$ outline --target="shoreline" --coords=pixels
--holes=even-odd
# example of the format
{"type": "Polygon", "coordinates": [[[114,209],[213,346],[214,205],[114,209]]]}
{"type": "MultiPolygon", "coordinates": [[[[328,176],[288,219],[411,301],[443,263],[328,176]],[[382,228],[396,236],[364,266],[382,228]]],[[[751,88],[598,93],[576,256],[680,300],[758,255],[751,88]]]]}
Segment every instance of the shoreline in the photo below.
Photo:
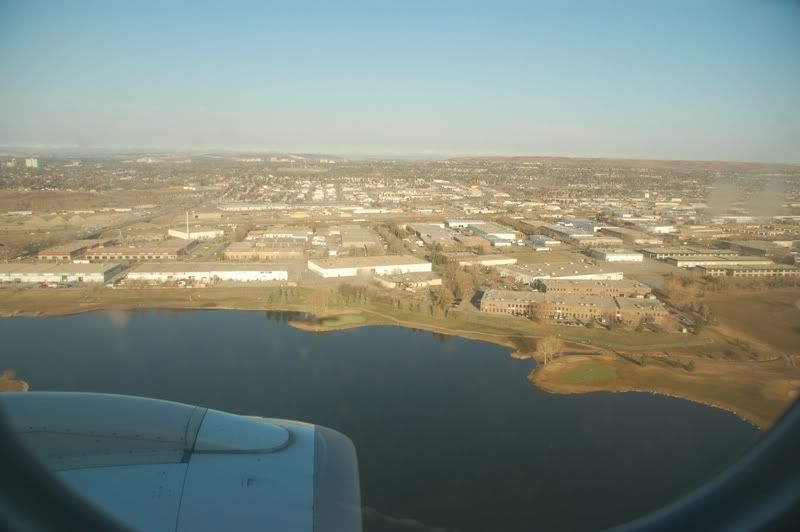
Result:
{"type": "MultiPolygon", "coordinates": [[[[314,333],[325,333],[371,326],[393,326],[485,342],[507,348],[512,358],[523,359],[532,358],[531,341],[541,337],[545,334],[515,334],[510,330],[506,332],[473,331],[457,327],[459,322],[453,319],[451,327],[436,325],[434,319],[424,322],[409,321],[367,308],[359,307],[348,309],[328,309],[322,315],[322,323],[288,320],[288,325],[296,329],[314,333]],[[340,319],[344,316],[358,316],[357,320],[340,319]]],[[[91,312],[180,311],[217,310],[251,312],[300,312],[315,315],[309,304],[291,304],[265,305],[251,299],[228,304],[222,304],[201,295],[195,300],[192,293],[186,292],[190,299],[182,301],[130,301],[126,302],[86,301],[82,304],[73,297],[62,305],[33,311],[24,309],[0,310],[0,318],[32,318],[65,317],[91,312]]],[[[757,413],[734,402],[722,400],[701,392],[673,389],[663,384],[650,386],[641,384],[646,378],[649,371],[627,372],[629,381],[611,386],[607,383],[578,386],[555,382],[545,374],[552,373],[552,363],[547,366],[537,365],[530,378],[533,385],[547,393],[562,394],[605,392],[624,393],[628,392],[651,393],[682,399],[729,412],[762,430],[781,414],[773,408],[757,413]]],[[[565,364],[568,358],[581,355],[591,361],[610,360],[612,350],[586,341],[575,341],[566,337],[564,341],[575,354],[557,359],[556,363],[565,364]]],[[[658,368],[676,382],[684,378],[691,381],[692,376],[673,369],[658,368]]],[[[732,363],[703,361],[707,366],[718,365],[720,371],[730,369],[732,363]]],[[[626,352],[639,353],[645,350],[635,348],[631,350],[619,349],[626,352]]],[[[746,379],[747,372],[742,372],[739,379],[746,379]]],[[[571,361],[570,368],[582,362],[571,361]]],[[[792,401],[786,399],[784,408],[792,401]]],[[[461,322],[468,327],[469,322],[461,322]]],[[[69,296],[82,295],[78,293],[69,296]]]]}

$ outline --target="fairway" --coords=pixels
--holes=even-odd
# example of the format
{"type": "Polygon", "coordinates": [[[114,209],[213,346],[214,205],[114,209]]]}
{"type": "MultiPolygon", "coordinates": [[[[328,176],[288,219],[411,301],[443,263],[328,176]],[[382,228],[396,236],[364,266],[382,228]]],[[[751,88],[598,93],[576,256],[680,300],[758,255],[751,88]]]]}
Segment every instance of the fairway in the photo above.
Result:
{"type": "Polygon", "coordinates": [[[589,364],[582,365],[567,372],[562,376],[561,381],[572,384],[592,384],[612,381],[618,378],[618,374],[614,368],[603,364],[589,364]]]}

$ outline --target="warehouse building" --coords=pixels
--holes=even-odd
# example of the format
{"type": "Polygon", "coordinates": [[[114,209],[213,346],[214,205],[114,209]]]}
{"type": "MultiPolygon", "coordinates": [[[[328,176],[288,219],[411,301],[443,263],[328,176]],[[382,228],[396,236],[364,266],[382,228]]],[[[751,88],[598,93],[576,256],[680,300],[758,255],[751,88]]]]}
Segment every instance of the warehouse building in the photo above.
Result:
{"type": "Polygon", "coordinates": [[[84,253],[86,259],[99,261],[108,260],[113,260],[117,261],[124,260],[128,261],[151,260],[176,260],[187,253],[187,252],[196,242],[178,239],[171,239],[152,246],[132,247],[123,246],[101,247],[94,248],[89,250],[84,253]]]}
{"type": "Polygon", "coordinates": [[[224,230],[215,228],[197,226],[188,228],[188,232],[185,228],[173,229],[168,229],[168,236],[185,240],[208,240],[224,237],[224,230]]]}
{"type": "Polygon", "coordinates": [[[480,307],[481,312],[535,318],[550,322],[568,321],[573,322],[609,321],[613,320],[628,325],[637,325],[642,322],[663,324],[670,319],[669,311],[662,302],[654,298],[636,298],[600,296],[556,295],[538,292],[503,290],[492,289],[485,292],[481,300],[480,307]]]}
{"type": "Polygon", "coordinates": [[[108,281],[123,270],[123,266],[117,263],[83,264],[0,264],[0,282],[27,283],[103,283],[108,281]]]}
{"type": "Polygon", "coordinates": [[[800,268],[786,265],[773,264],[765,266],[746,265],[742,266],[699,266],[698,269],[704,276],[713,277],[729,277],[748,278],[771,277],[789,277],[800,276],[800,268]]]}
{"type": "Polygon", "coordinates": [[[645,257],[658,260],[662,260],[668,257],[678,258],[683,257],[690,257],[700,255],[709,255],[724,256],[738,255],[734,250],[726,249],[715,249],[690,246],[683,247],[665,247],[647,248],[639,249],[645,257]]]}
{"type": "Polygon", "coordinates": [[[460,267],[477,266],[482,266],[489,267],[505,265],[512,265],[517,263],[517,258],[504,255],[496,254],[477,255],[469,252],[453,252],[443,254],[448,262],[456,262],[460,267]]]}
{"type": "Polygon", "coordinates": [[[453,249],[458,245],[453,237],[453,233],[441,225],[433,224],[408,224],[407,228],[411,231],[429,247],[432,247],[437,244],[443,249],[453,249]]]}
{"type": "Polygon", "coordinates": [[[663,244],[663,238],[647,234],[642,232],[627,228],[617,227],[605,227],[600,230],[603,234],[621,239],[624,244],[630,246],[659,246],[663,244]]]}
{"type": "Polygon", "coordinates": [[[571,262],[569,263],[539,264],[521,265],[511,265],[497,266],[496,270],[503,276],[511,277],[519,282],[532,283],[538,280],[551,278],[556,279],[595,280],[623,280],[623,272],[603,268],[580,262],[571,262]]]}
{"type": "Polygon", "coordinates": [[[285,266],[276,264],[246,264],[234,265],[222,263],[194,263],[184,262],[175,264],[143,264],[135,266],[128,272],[126,279],[131,281],[154,282],[162,283],[179,281],[202,282],[228,281],[247,282],[288,281],[288,270],[285,266]]]}
{"type": "Polygon", "coordinates": [[[244,240],[253,241],[265,241],[269,242],[274,241],[279,242],[284,241],[299,244],[305,243],[309,240],[313,233],[312,229],[307,226],[274,226],[261,230],[253,230],[248,232],[244,240]]]}
{"type": "Polygon", "coordinates": [[[411,256],[394,256],[349,257],[317,259],[308,260],[308,269],[325,278],[352,277],[369,274],[380,275],[386,275],[428,272],[432,271],[432,263],[411,256]]]}
{"type": "Polygon", "coordinates": [[[637,297],[643,297],[651,294],[652,290],[649,286],[637,281],[624,279],[620,280],[605,280],[601,281],[589,280],[561,279],[542,279],[536,282],[536,286],[542,291],[549,294],[566,294],[588,296],[637,297]]]}
{"type": "Polygon", "coordinates": [[[82,255],[86,250],[102,244],[106,242],[102,240],[78,240],[58,245],[39,251],[37,255],[39,259],[54,261],[70,261],[82,255]]]}
{"type": "Polygon", "coordinates": [[[381,286],[392,289],[398,288],[405,289],[414,289],[435,286],[440,286],[442,283],[442,278],[434,273],[430,272],[422,272],[418,273],[394,274],[380,276],[376,275],[373,279],[381,286]]]}
{"type": "Polygon", "coordinates": [[[589,254],[596,259],[608,262],[643,262],[643,255],[642,253],[621,249],[592,249],[589,254]]]}
{"type": "Polygon", "coordinates": [[[305,250],[303,246],[299,246],[295,243],[268,245],[254,241],[244,241],[230,244],[225,250],[223,254],[223,259],[231,261],[282,261],[303,258],[305,250]]]}
{"type": "Polygon", "coordinates": [[[340,239],[342,248],[354,248],[370,250],[383,250],[383,243],[379,236],[370,228],[357,225],[342,225],[339,229],[340,239]]]}
{"type": "Polygon", "coordinates": [[[715,266],[719,267],[730,266],[770,266],[775,264],[772,260],[764,258],[751,256],[728,256],[706,255],[697,255],[688,257],[666,257],[662,260],[666,263],[679,268],[692,268],[702,266],[715,266]]]}
{"type": "Polygon", "coordinates": [[[536,246],[540,246],[549,247],[560,245],[561,241],[551,237],[544,235],[535,234],[537,235],[530,235],[527,240],[532,244],[536,246]]]}
{"type": "Polygon", "coordinates": [[[517,237],[517,232],[513,229],[503,225],[493,222],[486,222],[479,224],[470,224],[467,228],[474,233],[486,237],[493,237],[497,239],[514,241],[517,237]]]}

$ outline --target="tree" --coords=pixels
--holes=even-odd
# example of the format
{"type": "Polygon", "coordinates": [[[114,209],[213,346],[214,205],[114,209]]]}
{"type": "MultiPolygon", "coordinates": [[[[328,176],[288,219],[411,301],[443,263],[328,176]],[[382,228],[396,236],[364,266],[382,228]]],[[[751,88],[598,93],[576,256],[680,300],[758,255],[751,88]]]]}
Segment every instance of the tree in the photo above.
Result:
{"type": "Polygon", "coordinates": [[[536,350],[537,357],[544,365],[552,361],[555,355],[561,352],[563,348],[563,343],[561,339],[555,336],[545,336],[538,340],[537,339],[536,350]]]}

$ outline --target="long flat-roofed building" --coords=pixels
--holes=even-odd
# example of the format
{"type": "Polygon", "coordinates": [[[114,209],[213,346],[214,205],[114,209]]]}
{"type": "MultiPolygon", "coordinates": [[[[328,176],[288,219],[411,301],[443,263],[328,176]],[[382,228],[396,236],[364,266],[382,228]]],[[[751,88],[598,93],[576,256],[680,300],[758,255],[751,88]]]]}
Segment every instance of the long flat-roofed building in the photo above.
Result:
{"type": "Polygon", "coordinates": [[[560,279],[542,279],[537,282],[539,287],[547,294],[568,294],[590,296],[636,297],[643,297],[650,294],[653,290],[648,286],[638,281],[625,279],[619,280],[604,280],[600,281],[590,280],[560,279]]]}
{"type": "Polygon", "coordinates": [[[766,266],[775,265],[774,261],[764,258],[752,256],[728,256],[706,255],[697,255],[686,257],[666,257],[661,260],[678,268],[692,268],[700,266],[743,266],[747,265],[754,266],[766,266]]]}
{"type": "Polygon", "coordinates": [[[643,254],[641,253],[623,249],[592,249],[590,255],[595,258],[608,262],[643,262],[643,254]]]}
{"type": "Polygon", "coordinates": [[[382,241],[378,235],[370,228],[357,225],[342,225],[339,229],[342,248],[382,249],[383,245],[382,241]]]}
{"type": "Polygon", "coordinates": [[[626,246],[658,246],[663,244],[663,240],[662,238],[631,229],[622,227],[604,227],[599,231],[602,233],[609,236],[620,238],[626,246]]]}
{"type": "Polygon", "coordinates": [[[123,246],[101,247],[94,248],[89,250],[84,253],[85,258],[92,260],[124,260],[128,261],[149,260],[176,260],[180,257],[186,254],[189,248],[194,245],[194,241],[190,241],[178,239],[170,239],[155,245],[149,246],[129,247],[123,246]]]}
{"type": "Polygon", "coordinates": [[[637,298],[602,296],[583,296],[567,294],[552,294],[528,291],[497,290],[493,289],[485,292],[481,300],[480,307],[481,312],[518,316],[533,317],[549,322],[572,321],[614,320],[629,325],[635,325],[643,322],[656,323],[663,323],[669,319],[669,311],[663,303],[654,298],[637,298]]]}
{"type": "Polygon", "coordinates": [[[512,265],[517,263],[517,258],[499,254],[492,254],[478,255],[468,252],[453,252],[444,254],[448,262],[456,262],[460,267],[477,266],[489,266],[512,265]]]}
{"type": "Polygon", "coordinates": [[[198,226],[195,226],[188,229],[184,228],[172,228],[168,229],[168,236],[175,238],[186,240],[208,240],[224,237],[224,230],[218,228],[198,226]]]}
{"type": "Polygon", "coordinates": [[[191,263],[187,262],[170,264],[142,264],[134,266],[127,274],[126,279],[133,281],[158,282],[189,281],[210,282],[218,280],[223,281],[251,282],[284,281],[288,280],[288,270],[286,266],[272,263],[268,264],[191,263]]]}
{"type": "Polygon", "coordinates": [[[714,255],[718,256],[727,255],[737,255],[736,251],[728,249],[715,249],[692,246],[684,246],[682,247],[651,247],[638,249],[645,257],[653,259],[660,260],[670,257],[690,257],[700,255],[714,255]]]}
{"type": "Polygon", "coordinates": [[[69,261],[82,255],[86,250],[100,245],[105,241],[99,240],[78,240],[67,243],[56,245],[43,250],[39,251],[37,255],[39,259],[48,260],[65,261],[69,261]]]}
{"type": "Polygon", "coordinates": [[[789,277],[800,276],[800,268],[794,266],[775,264],[770,265],[755,265],[733,266],[699,266],[698,269],[704,276],[713,277],[737,277],[742,278],[775,277],[789,277]]]}
{"type": "Polygon", "coordinates": [[[325,278],[350,277],[368,274],[380,275],[425,272],[432,272],[432,263],[407,255],[389,255],[387,256],[353,257],[314,259],[308,261],[308,269],[325,278]]]}
{"type": "Polygon", "coordinates": [[[623,280],[623,272],[599,267],[589,264],[569,262],[569,263],[538,264],[522,265],[509,265],[497,266],[496,269],[501,275],[511,277],[520,282],[531,283],[540,279],[545,279],[549,278],[558,279],[613,280],[623,280]]]}
{"type": "Polygon", "coordinates": [[[78,264],[71,263],[63,264],[12,264],[0,264],[0,282],[31,283],[70,283],[74,282],[83,283],[104,283],[123,270],[123,266],[117,263],[78,264]]]}
{"type": "Polygon", "coordinates": [[[303,246],[296,243],[288,242],[284,244],[268,245],[262,242],[252,241],[245,241],[231,243],[224,251],[223,256],[225,260],[234,261],[278,261],[296,259],[304,257],[305,250],[303,246]]]}

